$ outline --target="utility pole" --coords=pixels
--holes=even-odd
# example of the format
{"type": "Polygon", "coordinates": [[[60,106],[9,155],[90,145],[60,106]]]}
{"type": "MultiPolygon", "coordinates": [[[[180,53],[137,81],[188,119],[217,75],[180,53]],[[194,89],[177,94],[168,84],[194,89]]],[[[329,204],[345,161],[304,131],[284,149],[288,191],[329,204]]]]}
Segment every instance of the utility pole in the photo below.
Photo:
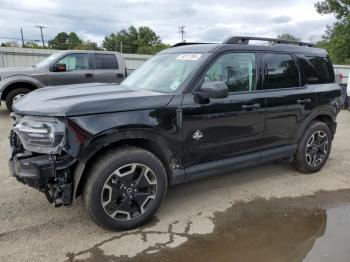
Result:
{"type": "Polygon", "coordinates": [[[317,35],[311,35],[307,38],[309,38],[310,43],[314,43],[314,41],[313,41],[316,36],[317,35]]]}
{"type": "Polygon", "coordinates": [[[22,44],[22,48],[26,47],[25,46],[23,34],[23,32],[22,27],[20,30],[21,34],[22,44]]]}
{"type": "Polygon", "coordinates": [[[185,30],[184,31],[185,26],[183,24],[182,26],[178,26],[179,32],[181,34],[182,44],[184,42],[184,38],[185,30]]]}
{"type": "Polygon", "coordinates": [[[45,46],[43,34],[43,29],[48,27],[37,25],[36,27],[40,29],[42,42],[44,49],[45,47],[45,46]]]}
{"type": "Polygon", "coordinates": [[[120,53],[123,53],[123,42],[120,42],[120,53]]]}

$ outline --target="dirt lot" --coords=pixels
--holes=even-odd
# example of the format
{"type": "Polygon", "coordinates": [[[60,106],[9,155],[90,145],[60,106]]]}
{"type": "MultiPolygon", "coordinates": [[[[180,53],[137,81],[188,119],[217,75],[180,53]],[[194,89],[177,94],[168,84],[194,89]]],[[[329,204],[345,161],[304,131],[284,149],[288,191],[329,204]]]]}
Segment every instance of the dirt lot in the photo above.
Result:
{"type": "Polygon", "coordinates": [[[55,208],[48,204],[43,194],[21,184],[8,175],[7,163],[8,153],[8,133],[11,123],[7,111],[0,109],[0,261],[182,261],[302,261],[348,261],[350,254],[348,247],[350,235],[350,111],[342,111],[338,118],[338,128],[329,161],[321,172],[311,175],[304,175],[297,172],[284,162],[273,163],[195,182],[170,189],[165,201],[153,221],[145,227],[129,232],[108,232],[95,225],[88,217],[80,200],[71,208],[55,208]]]}

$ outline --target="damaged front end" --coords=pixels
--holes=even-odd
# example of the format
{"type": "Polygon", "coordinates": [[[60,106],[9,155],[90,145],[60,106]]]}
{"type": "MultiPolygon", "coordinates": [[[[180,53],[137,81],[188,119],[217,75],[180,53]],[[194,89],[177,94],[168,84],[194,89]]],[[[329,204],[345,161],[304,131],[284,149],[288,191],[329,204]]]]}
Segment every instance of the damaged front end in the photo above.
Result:
{"type": "Polygon", "coordinates": [[[54,204],[55,206],[68,205],[72,203],[73,190],[72,171],[76,160],[67,154],[64,150],[66,131],[65,122],[54,118],[24,117],[22,118],[12,114],[15,120],[15,124],[10,134],[10,143],[12,150],[11,156],[9,162],[10,173],[20,182],[35,188],[39,190],[45,194],[49,202],[54,204]]]}

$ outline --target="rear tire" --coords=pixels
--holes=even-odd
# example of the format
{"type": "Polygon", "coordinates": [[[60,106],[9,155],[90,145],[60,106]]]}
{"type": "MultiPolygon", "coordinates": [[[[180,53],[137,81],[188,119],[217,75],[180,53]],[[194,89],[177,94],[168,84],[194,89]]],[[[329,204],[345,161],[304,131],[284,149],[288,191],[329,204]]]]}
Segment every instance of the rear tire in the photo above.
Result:
{"type": "Polygon", "coordinates": [[[152,153],[143,149],[135,147],[125,147],[108,153],[98,159],[89,173],[83,192],[83,198],[87,211],[95,222],[99,225],[107,229],[114,230],[129,230],[141,226],[151,219],[159,207],[167,191],[167,178],[165,169],[160,160],[152,153]]]}
{"type": "Polygon", "coordinates": [[[318,172],[324,165],[327,161],[331,150],[332,140],[332,135],[330,130],[328,126],[323,122],[317,121],[313,121],[310,125],[305,131],[298,145],[297,151],[293,163],[294,165],[300,172],[308,174],[318,172]]]}
{"type": "Polygon", "coordinates": [[[9,112],[12,112],[13,110],[13,104],[23,97],[25,95],[32,91],[31,90],[26,88],[17,88],[9,92],[6,98],[6,105],[9,112]]]}

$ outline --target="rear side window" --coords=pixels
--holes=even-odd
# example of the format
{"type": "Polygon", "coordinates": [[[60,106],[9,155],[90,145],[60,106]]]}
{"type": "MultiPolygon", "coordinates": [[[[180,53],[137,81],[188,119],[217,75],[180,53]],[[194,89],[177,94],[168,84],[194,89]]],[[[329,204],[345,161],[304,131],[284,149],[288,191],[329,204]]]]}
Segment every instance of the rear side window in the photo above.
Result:
{"type": "Polygon", "coordinates": [[[118,69],[118,62],[116,56],[112,54],[95,54],[96,68],[97,69],[118,69]]]}
{"type": "Polygon", "coordinates": [[[313,66],[320,78],[319,84],[320,83],[331,83],[335,81],[335,78],[333,68],[329,59],[325,57],[307,57],[307,58],[313,66]]]}
{"type": "Polygon", "coordinates": [[[305,85],[306,83],[311,84],[316,84],[321,83],[321,79],[319,75],[316,71],[314,67],[311,63],[311,62],[307,60],[307,58],[303,55],[297,54],[298,61],[300,70],[301,70],[302,81],[302,85],[305,85]]]}
{"type": "Polygon", "coordinates": [[[262,53],[263,66],[265,70],[265,74],[263,86],[264,89],[279,89],[286,88],[299,87],[300,85],[299,74],[299,70],[297,64],[291,55],[287,54],[273,53],[262,53]]]}

